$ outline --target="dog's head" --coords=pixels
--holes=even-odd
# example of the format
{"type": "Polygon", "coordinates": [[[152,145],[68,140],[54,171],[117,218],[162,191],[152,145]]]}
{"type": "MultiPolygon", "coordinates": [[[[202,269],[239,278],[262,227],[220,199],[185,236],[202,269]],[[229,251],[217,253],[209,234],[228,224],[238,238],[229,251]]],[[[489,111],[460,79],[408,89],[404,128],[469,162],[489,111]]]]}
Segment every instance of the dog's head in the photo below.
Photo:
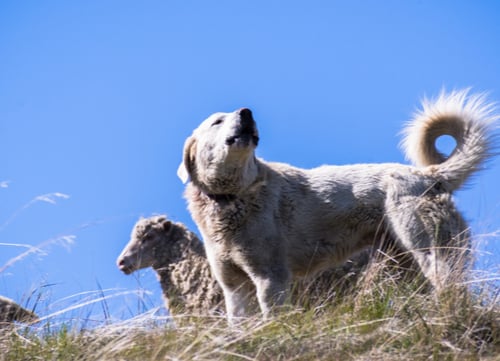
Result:
{"type": "Polygon", "coordinates": [[[193,183],[207,193],[218,194],[236,193],[239,188],[251,182],[250,178],[254,177],[252,169],[255,168],[255,159],[254,152],[259,140],[257,128],[251,111],[245,107],[230,113],[215,113],[204,121],[200,125],[186,141],[184,147],[183,159],[179,167],[177,174],[185,184],[190,178],[193,183]]]}

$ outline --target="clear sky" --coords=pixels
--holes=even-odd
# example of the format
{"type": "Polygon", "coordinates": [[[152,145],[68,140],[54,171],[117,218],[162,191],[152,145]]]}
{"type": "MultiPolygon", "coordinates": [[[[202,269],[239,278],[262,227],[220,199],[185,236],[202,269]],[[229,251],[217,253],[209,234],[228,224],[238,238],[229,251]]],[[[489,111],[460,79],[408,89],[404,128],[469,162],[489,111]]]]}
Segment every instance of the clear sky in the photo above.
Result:
{"type": "MultiPolygon", "coordinates": [[[[492,100],[500,101],[500,4],[496,1],[264,1],[23,1],[8,0],[0,2],[0,293],[31,307],[39,296],[37,311],[43,317],[103,294],[111,297],[106,305],[101,302],[58,315],[58,320],[91,315],[91,319],[125,319],[141,310],[162,305],[161,292],[151,270],[125,277],[115,266],[115,260],[124,245],[137,218],[161,212],[197,231],[182,197],[183,186],[176,175],[185,138],[210,113],[246,107],[252,108],[262,137],[257,154],[268,160],[287,162],[300,167],[363,162],[405,162],[399,146],[400,131],[423,97],[436,95],[442,89],[470,87],[477,91],[488,91],[492,100]],[[41,248],[14,263],[8,261],[26,251],[26,244],[41,248]],[[134,292],[140,289],[151,291],[141,302],[134,292]]],[[[490,236],[500,229],[500,193],[498,189],[500,162],[498,158],[455,198],[487,252],[479,262],[483,269],[499,264],[500,236],[490,236]]]]}

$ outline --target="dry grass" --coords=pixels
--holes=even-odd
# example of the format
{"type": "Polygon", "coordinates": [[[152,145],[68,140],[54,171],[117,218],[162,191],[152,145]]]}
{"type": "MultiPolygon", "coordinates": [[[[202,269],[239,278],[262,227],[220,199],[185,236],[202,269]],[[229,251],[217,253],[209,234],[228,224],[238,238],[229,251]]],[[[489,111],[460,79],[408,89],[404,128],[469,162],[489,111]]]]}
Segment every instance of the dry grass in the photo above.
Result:
{"type": "MultiPolygon", "coordinates": [[[[0,361],[21,360],[122,360],[132,361],[163,360],[389,360],[500,360],[500,296],[498,271],[480,274],[480,279],[469,281],[466,286],[450,286],[438,296],[422,290],[425,285],[420,278],[403,281],[395,276],[394,268],[383,260],[371,265],[363,278],[343,293],[334,288],[323,300],[308,296],[315,294],[314,289],[299,297],[307,307],[291,306],[281,310],[271,321],[262,321],[258,316],[244,320],[236,327],[229,327],[224,317],[193,317],[186,315],[173,318],[157,315],[154,310],[140,314],[126,321],[117,322],[109,318],[108,298],[125,296],[130,291],[102,290],[68,297],[69,304],[51,302],[43,295],[34,295],[37,310],[50,310],[49,314],[43,315],[41,323],[29,326],[16,324],[9,328],[0,329],[0,361]],[[85,316],[85,308],[90,305],[102,306],[104,316],[96,326],[95,321],[85,316]]],[[[29,252],[39,252],[57,240],[49,240],[40,247],[30,248],[19,257],[10,261],[2,269],[8,268],[12,263],[21,261],[29,252]]],[[[38,197],[34,201],[52,202],[57,195],[38,197]]],[[[30,203],[12,216],[17,217],[30,203]]],[[[0,226],[0,231],[9,223],[10,219],[0,226]]]]}
{"type": "MultiPolygon", "coordinates": [[[[465,291],[465,287],[449,287],[438,297],[430,293],[421,292],[422,283],[418,281],[400,283],[384,265],[376,264],[370,268],[369,277],[360,280],[355,289],[305,309],[290,306],[282,310],[271,321],[263,321],[258,317],[246,319],[236,327],[229,327],[223,317],[199,317],[181,316],[173,318],[155,316],[153,312],[145,313],[124,322],[118,322],[91,329],[72,327],[71,323],[51,327],[46,324],[39,328],[17,326],[17,330],[4,331],[0,338],[0,360],[223,360],[456,360],[497,360],[500,353],[500,312],[498,287],[481,281],[473,283],[472,291],[465,291]]],[[[494,274],[488,277],[498,279],[494,274]]]]}

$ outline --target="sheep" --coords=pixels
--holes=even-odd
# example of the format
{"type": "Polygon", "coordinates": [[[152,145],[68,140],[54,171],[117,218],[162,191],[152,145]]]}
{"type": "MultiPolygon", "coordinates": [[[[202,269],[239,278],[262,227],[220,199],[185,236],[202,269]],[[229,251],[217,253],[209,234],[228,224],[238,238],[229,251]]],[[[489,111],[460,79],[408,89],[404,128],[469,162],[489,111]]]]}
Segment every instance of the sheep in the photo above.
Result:
{"type": "MultiPolygon", "coordinates": [[[[128,275],[143,268],[152,267],[156,273],[162,288],[165,305],[171,314],[211,315],[223,313],[224,307],[222,290],[212,274],[210,268],[202,241],[182,223],[175,223],[161,215],[148,218],[141,218],[135,225],[132,231],[130,240],[117,259],[117,266],[124,273],[128,275]]],[[[310,305],[315,305],[317,301],[325,300],[329,294],[340,285],[345,287],[353,284],[370,259],[368,251],[364,251],[350,261],[341,266],[328,270],[313,279],[306,279],[293,285],[292,304],[305,302],[310,305]]],[[[244,287],[251,287],[250,292],[255,292],[252,285],[249,281],[244,287]]]]}
{"type": "Polygon", "coordinates": [[[171,314],[184,313],[197,315],[215,314],[221,311],[223,303],[222,292],[211,272],[207,261],[203,244],[195,234],[187,229],[182,223],[173,223],[164,216],[154,216],[150,218],[141,218],[135,225],[132,231],[130,240],[121,253],[117,260],[117,265],[120,270],[127,275],[144,268],[151,267],[155,270],[162,288],[165,305],[171,314]]]}
{"type": "Polygon", "coordinates": [[[34,313],[30,311],[25,309],[12,300],[6,297],[0,296],[0,328],[8,326],[15,322],[30,323],[34,323],[39,321],[38,316],[34,313]]]}

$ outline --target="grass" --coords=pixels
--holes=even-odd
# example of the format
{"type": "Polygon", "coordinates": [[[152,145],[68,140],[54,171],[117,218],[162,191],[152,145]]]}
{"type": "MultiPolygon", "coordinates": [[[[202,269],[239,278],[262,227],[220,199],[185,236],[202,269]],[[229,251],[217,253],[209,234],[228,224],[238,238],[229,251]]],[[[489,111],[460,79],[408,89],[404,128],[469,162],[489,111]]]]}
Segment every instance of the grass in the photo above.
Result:
{"type": "Polygon", "coordinates": [[[354,288],[323,303],[319,302],[305,309],[295,305],[282,310],[270,321],[263,321],[257,316],[245,319],[237,327],[229,327],[224,317],[204,317],[178,316],[172,319],[149,312],[137,316],[130,320],[110,323],[91,329],[72,327],[71,322],[52,329],[48,323],[38,328],[17,325],[15,330],[4,330],[0,335],[0,360],[241,360],[498,360],[500,356],[500,320],[499,289],[485,281],[474,283],[473,291],[467,291],[462,287],[450,287],[437,296],[431,293],[420,292],[421,281],[399,282],[382,266],[371,267],[370,277],[361,280],[354,288]]]}
{"type": "MultiPolygon", "coordinates": [[[[500,360],[500,291],[498,285],[499,276],[493,272],[480,274],[482,280],[471,280],[466,287],[451,286],[438,295],[422,291],[423,284],[421,278],[402,282],[383,260],[372,264],[364,276],[344,292],[332,288],[327,298],[307,297],[319,293],[314,290],[299,297],[302,306],[296,305],[282,309],[270,320],[264,321],[258,316],[250,317],[234,327],[229,327],[224,317],[158,316],[154,309],[124,321],[113,320],[108,309],[109,298],[126,296],[130,291],[105,290],[98,284],[97,291],[70,296],[58,302],[50,302],[41,289],[39,294],[30,296],[36,299],[33,308],[51,310],[41,323],[29,326],[17,324],[0,330],[0,361],[29,360],[116,360],[122,361],[175,360],[392,360],[500,360]],[[101,306],[103,317],[99,322],[84,313],[87,306],[101,306]]],[[[0,272],[34,252],[41,252],[48,244],[72,241],[72,239],[50,240],[38,247],[27,247],[26,252],[8,262],[0,272]]],[[[58,193],[35,198],[0,227],[0,232],[19,213],[35,201],[51,202],[62,196],[58,193]]]]}

